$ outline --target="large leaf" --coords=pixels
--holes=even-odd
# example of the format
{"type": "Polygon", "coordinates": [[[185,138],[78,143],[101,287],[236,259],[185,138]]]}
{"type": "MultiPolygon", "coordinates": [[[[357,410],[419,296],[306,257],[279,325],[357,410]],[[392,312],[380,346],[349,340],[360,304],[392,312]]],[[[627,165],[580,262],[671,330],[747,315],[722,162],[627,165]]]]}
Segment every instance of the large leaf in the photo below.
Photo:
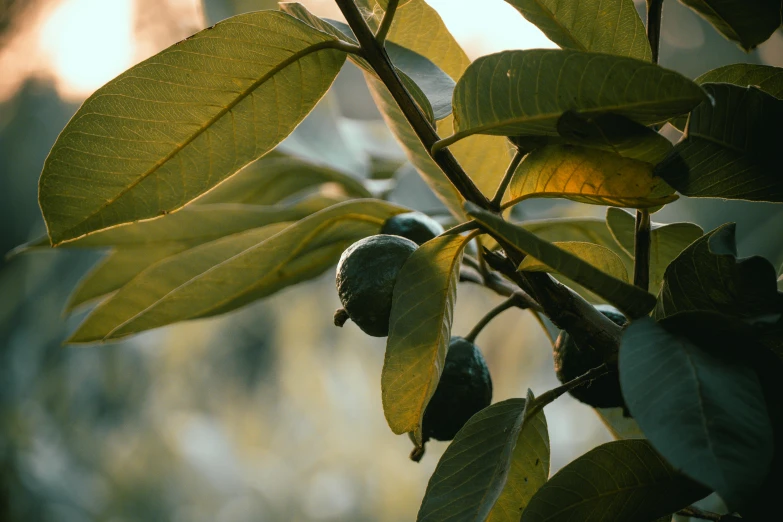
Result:
{"type": "MultiPolygon", "coordinates": [[[[427,57],[454,80],[460,78],[471,61],[450,33],[437,12],[422,0],[411,0],[400,3],[388,35],[387,40],[427,57]]],[[[371,75],[366,75],[369,87],[385,121],[404,148],[408,158],[428,184],[454,215],[460,218],[464,216],[462,206],[463,200],[420,142],[386,88],[371,75]]],[[[486,194],[493,193],[510,159],[509,149],[505,139],[487,136],[476,136],[450,148],[454,155],[479,188],[486,194]]],[[[368,21],[376,24],[383,12],[386,3],[363,0],[358,3],[375,16],[368,21]]],[[[442,136],[453,132],[453,117],[448,117],[438,122],[437,129],[442,136]]]]}
{"type": "Polygon", "coordinates": [[[106,295],[117,290],[151,265],[161,260],[187,249],[187,245],[179,243],[169,243],[161,245],[126,249],[112,251],[84,276],[70,296],[65,306],[65,312],[67,313],[93,300],[106,295]]]}
{"type": "Polygon", "coordinates": [[[615,306],[629,317],[639,317],[647,314],[655,304],[654,296],[632,285],[608,275],[575,255],[539,238],[535,235],[521,227],[508,223],[495,214],[485,211],[470,203],[466,203],[468,214],[485,227],[497,238],[501,239],[521,252],[532,256],[558,271],[559,273],[580,284],[615,306]]]}
{"type": "Polygon", "coordinates": [[[567,111],[576,111],[587,117],[610,111],[643,124],[657,123],[688,112],[706,98],[704,92],[690,80],[677,73],[640,60],[610,55],[568,50],[529,50],[525,51],[506,51],[482,57],[471,64],[457,83],[454,93],[455,134],[440,143],[445,145],[476,133],[510,136],[525,135],[557,136],[557,120],[567,111]]]}
{"type": "Polygon", "coordinates": [[[505,0],[516,8],[527,20],[534,24],[551,40],[562,48],[605,53],[631,57],[649,61],[651,57],[651,50],[645,32],[645,28],[636,10],[632,0],[582,0],[577,2],[565,0],[505,0]]]}
{"type": "Polygon", "coordinates": [[[285,14],[272,10],[233,17],[178,43],[118,76],[90,97],[64,129],[46,160],[39,187],[39,200],[53,245],[111,226],[175,211],[273,148],[297,126],[328,89],[345,60],[345,53],[335,48],[342,43],[285,14]]]}
{"type": "Polygon", "coordinates": [[[522,516],[521,522],[634,522],[651,521],[664,515],[669,515],[706,496],[709,492],[676,472],[645,440],[624,440],[610,442],[597,447],[570,463],[553,476],[534,496],[522,516]]]}
{"type": "Polygon", "coordinates": [[[109,299],[101,303],[87,318],[68,341],[77,343],[114,339],[179,321],[223,313],[275,292],[285,287],[319,275],[336,261],[345,248],[360,238],[376,233],[387,218],[406,209],[376,200],[356,200],[339,204],[319,212],[287,227],[277,224],[250,230],[201,245],[159,262],[142,272],[109,299]]]}
{"type": "Polygon", "coordinates": [[[732,509],[738,509],[764,481],[773,453],[773,435],[760,382],[753,368],[734,357],[728,357],[726,352],[744,350],[742,345],[732,346],[728,338],[723,345],[698,346],[685,337],[666,330],[666,323],[675,317],[657,323],[649,318],[634,321],[624,330],[619,357],[620,380],[626,404],[652,445],[676,468],[718,492],[732,509]]]}
{"type": "Polygon", "coordinates": [[[658,206],[675,200],[674,190],[661,179],[653,175],[653,166],[648,163],[619,156],[611,152],[570,145],[549,145],[530,152],[520,164],[510,182],[504,206],[510,206],[526,199],[537,197],[564,198],[584,203],[640,208],[658,206]]]}
{"type": "Polygon", "coordinates": [[[783,312],[783,294],[777,291],[775,268],[767,259],[757,256],[737,260],[735,236],[735,224],[722,225],[691,244],[666,269],[663,283],[653,315],[657,319],[688,311],[711,311],[733,316],[750,318],[783,312]]]}
{"type": "MultiPolygon", "coordinates": [[[[745,87],[754,86],[777,98],[783,99],[783,68],[757,64],[738,63],[720,67],[705,73],[694,80],[699,85],[707,83],[727,83],[745,87]]],[[[684,130],[688,117],[679,117],[670,122],[680,130],[684,130]]]]}
{"type": "Polygon", "coordinates": [[[436,238],[422,245],[408,259],[398,274],[394,289],[385,357],[381,380],[384,412],[388,423],[394,434],[413,433],[418,446],[422,444],[422,417],[426,406],[436,389],[445,360],[449,342],[459,273],[463,250],[468,241],[465,237],[457,235],[444,235],[436,238]]]}
{"type": "Polygon", "coordinates": [[[747,51],[766,41],[781,24],[781,4],[779,0],[680,0],[685,4],[701,15],[708,21],[722,34],[727,38],[737,42],[747,51]]]}
{"type": "Polygon", "coordinates": [[[523,399],[510,399],[488,407],[474,415],[458,433],[441,458],[430,480],[417,517],[420,521],[467,520],[502,522],[507,521],[517,522],[523,509],[537,489],[546,482],[549,472],[549,444],[546,421],[542,411],[531,419],[525,419],[527,401],[523,399]]]}
{"type": "Polygon", "coordinates": [[[704,102],[691,113],[683,140],[676,145],[666,160],[656,166],[655,172],[681,193],[693,197],[710,197],[759,201],[783,202],[783,181],[777,149],[783,141],[783,129],[780,124],[783,119],[783,101],[754,87],[745,88],[728,84],[705,84],[704,88],[712,95],[714,103],[704,102]]]}
{"type": "Polygon", "coordinates": [[[568,111],[559,118],[557,125],[557,132],[569,143],[607,150],[624,157],[655,164],[664,159],[672,147],[671,142],[666,138],[652,129],[627,118],[612,113],[600,114],[590,118],[585,117],[574,111],[568,111]]]}
{"type": "MultiPolygon", "coordinates": [[[[656,295],[662,284],[665,271],[671,262],[687,247],[703,235],[703,230],[698,225],[691,223],[680,223],[666,224],[652,223],[650,239],[650,288],[656,295]]],[[[606,224],[617,242],[630,257],[634,257],[635,227],[635,218],[627,212],[618,208],[608,208],[606,218],[606,224]]]]}
{"type": "Polygon", "coordinates": [[[269,205],[276,204],[302,191],[327,183],[339,187],[347,196],[361,198],[370,197],[370,193],[358,179],[333,169],[290,156],[274,153],[270,154],[247,166],[231,178],[197,200],[199,204],[228,202],[261,205],[269,205]]]}
{"type": "MultiPolygon", "coordinates": [[[[621,258],[607,247],[588,242],[581,242],[571,241],[569,242],[553,242],[552,244],[563,250],[576,256],[611,276],[626,282],[628,281],[628,272],[621,258]]],[[[550,272],[555,270],[553,268],[538,260],[531,256],[526,256],[517,269],[521,271],[529,271],[550,272]]]]}

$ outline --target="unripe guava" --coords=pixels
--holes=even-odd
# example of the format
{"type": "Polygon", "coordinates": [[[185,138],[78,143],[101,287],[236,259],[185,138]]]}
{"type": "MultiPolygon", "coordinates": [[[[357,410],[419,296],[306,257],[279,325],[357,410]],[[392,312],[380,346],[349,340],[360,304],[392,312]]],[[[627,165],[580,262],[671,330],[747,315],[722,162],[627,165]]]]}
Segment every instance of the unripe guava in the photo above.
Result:
{"type": "Polygon", "coordinates": [[[406,213],[398,214],[387,219],[380,230],[381,234],[397,235],[411,240],[420,245],[443,233],[444,229],[439,223],[424,213],[418,212],[408,212],[406,213]]]}

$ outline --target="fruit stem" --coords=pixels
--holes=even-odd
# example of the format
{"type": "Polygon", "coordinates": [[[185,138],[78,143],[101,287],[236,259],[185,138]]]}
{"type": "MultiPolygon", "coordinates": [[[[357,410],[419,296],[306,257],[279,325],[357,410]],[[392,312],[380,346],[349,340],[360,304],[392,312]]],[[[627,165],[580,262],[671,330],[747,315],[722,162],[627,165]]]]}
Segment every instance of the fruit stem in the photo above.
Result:
{"type": "Polygon", "coordinates": [[[347,312],[344,308],[339,308],[335,311],[333,320],[335,326],[339,327],[343,327],[343,326],[348,320],[350,318],[347,312]]]}
{"type": "Polygon", "coordinates": [[[535,398],[533,403],[526,413],[526,418],[531,418],[545,408],[549,404],[564,394],[575,388],[586,384],[610,372],[608,364],[603,364],[590,370],[578,377],[542,394],[535,398]]]}
{"type": "Polygon", "coordinates": [[[494,318],[507,309],[521,305],[519,295],[515,294],[510,297],[489,311],[482,318],[464,338],[466,340],[475,345],[475,340],[484,327],[494,318]]]}

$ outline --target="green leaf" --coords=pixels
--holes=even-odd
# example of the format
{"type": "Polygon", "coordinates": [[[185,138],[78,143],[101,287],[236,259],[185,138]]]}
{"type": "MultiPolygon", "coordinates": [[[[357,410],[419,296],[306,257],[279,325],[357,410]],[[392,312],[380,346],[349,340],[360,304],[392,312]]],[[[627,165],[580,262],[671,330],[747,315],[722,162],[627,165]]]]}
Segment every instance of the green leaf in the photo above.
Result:
{"type": "Polygon", "coordinates": [[[775,269],[769,261],[758,256],[737,260],[734,223],[721,226],[692,243],[666,269],[663,283],[653,315],[657,319],[688,311],[712,311],[732,316],[749,318],[783,312],[783,295],[777,291],[775,269]]]}
{"type": "Polygon", "coordinates": [[[436,238],[420,246],[408,259],[398,274],[394,289],[389,331],[381,380],[384,413],[391,430],[396,434],[412,433],[418,445],[422,444],[421,424],[424,411],[437,386],[449,343],[457,285],[463,249],[468,242],[467,238],[457,235],[445,235],[436,238]]]}
{"type": "Polygon", "coordinates": [[[645,28],[636,10],[632,0],[581,0],[577,2],[564,0],[505,0],[514,7],[529,21],[534,24],[551,40],[562,48],[626,56],[651,61],[651,50],[645,32],[645,28]]]}
{"type": "Polygon", "coordinates": [[[654,307],[655,299],[652,295],[632,285],[610,276],[574,255],[538,237],[521,227],[508,223],[495,214],[485,211],[470,203],[466,203],[468,214],[490,231],[495,239],[499,238],[520,251],[542,261],[570,279],[582,285],[615,306],[627,316],[633,318],[645,315],[654,307]]]}
{"type": "MultiPolygon", "coordinates": [[[[745,87],[754,86],[776,98],[783,99],[783,69],[774,66],[742,63],[738,63],[719,67],[700,76],[694,81],[700,85],[707,83],[727,83],[745,87]]],[[[682,131],[687,123],[687,117],[678,117],[670,122],[677,128],[682,131]]]]}
{"type": "Polygon", "coordinates": [[[275,10],[238,15],[201,32],[136,65],[98,90],[86,101],[60,135],[46,161],[39,185],[39,200],[52,243],[56,245],[108,227],[177,210],[273,148],[297,126],[329,88],[346,57],[338,40],[275,10]]]}
{"type": "Polygon", "coordinates": [[[783,101],[753,87],[744,88],[728,84],[705,84],[704,88],[712,97],[715,103],[704,102],[691,113],[683,140],[676,145],[666,160],[656,166],[655,172],[681,193],[693,197],[710,197],[758,201],[783,202],[783,182],[777,150],[783,138],[780,122],[783,118],[783,101]]]}
{"type": "MultiPolygon", "coordinates": [[[[650,288],[653,293],[657,293],[663,283],[664,273],[669,264],[687,247],[703,235],[703,230],[699,226],[692,223],[680,223],[666,224],[652,223],[650,254],[650,288]]],[[[634,255],[634,242],[635,220],[634,216],[618,208],[608,208],[606,218],[606,223],[616,241],[632,259],[634,255]]]]}
{"type": "Polygon", "coordinates": [[[751,367],[729,353],[737,353],[745,348],[740,344],[734,345],[727,339],[723,346],[712,344],[700,347],[684,336],[667,331],[666,326],[674,317],[657,324],[650,317],[634,321],[624,330],[619,356],[620,379],[625,400],[632,414],[653,446],[676,468],[718,492],[731,509],[738,509],[764,481],[773,453],[772,429],[759,379],[751,367]]]}
{"type": "Polygon", "coordinates": [[[584,203],[638,208],[655,207],[675,200],[674,190],[661,179],[653,176],[653,167],[649,163],[622,157],[610,152],[570,145],[549,145],[529,153],[520,164],[510,182],[504,207],[508,207],[526,199],[537,197],[564,198],[584,203]]]}
{"type": "Polygon", "coordinates": [[[654,164],[663,160],[672,148],[672,143],[662,135],[647,127],[625,117],[610,113],[600,114],[593,117],[585,117],[574,111],[567,111],[559,119],[557,123],[557,130],[561,137],[570,143],[613,152],[623,157],[634,159],[654,164]]]}
{"type": "Polygon", "coordinates": [[[676,472],[645,440],[624,440],[606,443],[593,449],[570,463],[553,476],[534,496],[521,518],[521,522],[635,522],[650,521],[664,515],[671,514],[706,496],[709,492],[676,472]]]}
{"type": "Polygon", "coordinates": [[[739,43],[744,50],[749,51],[768,39],[781,24],[781,4],[779,0],[680,0],[686,5],[702,16],[724,36],[729,39],[739,43]]]}
{"type": "Polygon", "coordinates": [[[568,50],[529,50],[525,51],[507,51],[482,57],[473,62],[458,81],[454,93],[455,134],[441,141],[439,145],[444,146],[475,133],[509,136],[526,135],[557,136],[557,120],[567,111],[574,110],[586,117],[609,112],[623,116],[645,125],[661,122],[689,111],[706,98],[704,92],[694,83],[680,74],[640,60],[610,55],[568,50]]]}
{"type": "Polygon", "coordinates": [[[510,399],[490,406],[474,415],[458,433],[441,458],[430,480],[417,517],[419,521],[463,520],[518,521],[522,510],[537,489],[547,481],[549,470],[549,444],[546,421],[542,411],[532,419],[525,419],[527,401],[523,399],[510,399]]]}
{"type": "Polygon", "coordinates": [[[64,312],[69,313],[87,303],[117,290],[154,263],[187,249],[187,244],[169,243],[162,245],[147,247],[115,250],[106,255],[94,268],[90,270],[78,284],[67,301],[64,312]]]}
{"type": "Polygon", "coordinates": [[[339,204],[316,213],[292,225],[279,224],[253,229],[204,244],[168,258],[143,271],[110,298],[99,305],[86,319],[67,342],[82,343],[114,339],[180,321],[223,313],[275,292],[287,286],[313,278],[334,264],[344,249],[358,239],[377,233],[385,219],[406,209],[376,200],[355,200],[339,204]]]}
{"type": "Polygon", "coordinates": [[[327,183],[338,187],[346,196],[360,198],[370,198],[370,193],[358,179],[333,169],[290,156],[280,154],[273,152],[246,167],[217,187],[197,200],[197,204],[212,203],[239,203],[261,205],[269,205],[276,204],[302,191],[327,183]]]}
{"type": "MultiPolygon", "coordinates": [[[[612,277],[628,282],[628,273],[622,259],[608,248],[589,242],[553,242],[552,244],[563,250],[572,254],[612,277]]],[[[517,268],[521,271],[550,272],[554,271],[553,268],[538,260],[531,256],[527,256],[517,268]]]]}
{"type": "MultiPolygon", "coordinates": [[[[412,0],[400,3],[386,41],[395,43],[426,57],[454,80],[458,79],[470,64],[470,60],[450,33],[437,12],[422,0],[412,0]]],[[[365,75],[374,99],[385,121],[403,147],[409,160],[440,199],[455,216],[461,220],[464,216],[462,206],[463,200],[422,145],[386,88],[371,75],[365,75]]],[[[463,168],[486,195],[494,192],[510,159],[509,146],[504,138],[485,136],[476,136],[455,145],[450,149],[463,168]]],[[[357,3],[375,16],[369,21],[377,21],[382,14],[385,3],[378,3],[371,0],[363,0],[357,3]]],[[[438,121],[437,130],[442,135],[453,133],[453,116],[438,121]]]]}
{"type": "Polygon", "coordinates": [[[594,409],[612,435],[616,440],[625,439],[644,439],[645,437],[635,420],[631,417],[626,417],[623,408],[599,408],[594,409]]]}

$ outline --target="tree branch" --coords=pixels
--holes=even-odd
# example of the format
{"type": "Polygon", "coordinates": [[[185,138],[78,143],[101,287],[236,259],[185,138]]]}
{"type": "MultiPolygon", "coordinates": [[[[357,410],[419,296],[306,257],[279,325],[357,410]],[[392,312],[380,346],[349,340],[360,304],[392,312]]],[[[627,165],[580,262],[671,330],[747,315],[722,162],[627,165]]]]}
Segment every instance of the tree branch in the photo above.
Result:
{"type": "MultiPolygon", "coordinates": [[[[365,58],[389,91],[419,139],[428,151],[439,138],[434,128],[416,104],[400,80],[383,46],[378,42],[363,18],[353,0],[335,0],[346,19],[361,47],[365,58]]],[[[449,180],[464,198],[486,209],[490,209],[490,202],[461,167],[451,152],[447,150],[442,150],[432,155],[432,159],[436,162],[449,180]]]]}
{"type": "Polygon", "coordinates": [[[378,29],[375,36],[376,41],[381,45],[383,45],[389,30],[392,24],[395,12],[398,5],[398,0],[389,0],[384,16],[378,29]]]}

